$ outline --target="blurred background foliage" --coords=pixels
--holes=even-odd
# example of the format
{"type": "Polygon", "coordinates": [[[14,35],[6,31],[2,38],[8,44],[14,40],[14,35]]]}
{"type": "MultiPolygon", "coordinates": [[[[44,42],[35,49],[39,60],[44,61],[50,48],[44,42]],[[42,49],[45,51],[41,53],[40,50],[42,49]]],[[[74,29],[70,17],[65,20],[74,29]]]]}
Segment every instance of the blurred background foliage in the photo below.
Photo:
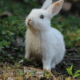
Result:
{"type": "MultiPolygon", "coordinates": [[[[10,61],[12,60],[13,62],[19,60],[23,57],[24,53],[24,47],[25,33],[27,29],[25,25],[25,20],[30,11],[34,8],[40,8],[42,3],[43,2],[41,2],[37,0],[0,0],[0,55],[1,55],[0,57],[0,61],[4,61],[6,60],[10,61]],[[18,46],[18,41],[17,43],[18,38],[22,39],[23,44],[18,46]],[[17,60],[16,59],[17,57],[17,60]]],[[[51,26],[59,30],[64,36],[66,47],[66,48],[79,47],[80,45],[80,15],[78,11],[78,16],[76,13],[75,15],[75,12],[77,13],[77,11],[75,11],[74,10],[74,8],[72,5],[71,10],[67,11],[63,10],[58,15],[52,18],[54,19],[50,20],[52,21],[51,26]],[[74,12],[74,14],[72,13],[74,12]]],[[[71,4],[74,5],[75,2],[72,2],[71,0],[71,4]]]]}

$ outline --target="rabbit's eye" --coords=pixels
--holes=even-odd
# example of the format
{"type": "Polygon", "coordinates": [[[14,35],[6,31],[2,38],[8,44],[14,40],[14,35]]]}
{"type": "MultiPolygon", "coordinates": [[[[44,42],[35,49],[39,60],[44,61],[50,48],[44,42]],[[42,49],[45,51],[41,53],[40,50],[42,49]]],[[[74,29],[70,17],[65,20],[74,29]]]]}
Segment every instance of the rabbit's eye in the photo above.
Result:
{"type": "Polygon", "coordinates": [[[43,19],[44,19],[44,15],[40,15],[40,18],[43,19]]]}

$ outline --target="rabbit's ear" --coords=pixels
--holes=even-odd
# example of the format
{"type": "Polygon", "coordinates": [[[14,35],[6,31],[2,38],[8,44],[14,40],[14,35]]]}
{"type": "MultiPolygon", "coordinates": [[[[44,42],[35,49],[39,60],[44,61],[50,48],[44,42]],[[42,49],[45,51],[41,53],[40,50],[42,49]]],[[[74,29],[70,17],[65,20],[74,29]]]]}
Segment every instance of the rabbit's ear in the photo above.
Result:
{"type": "Polygon", "coordinates": [[[42,9],[46,9],[52,4],[52,0],[46,0],[43,5],[42,8],[42,9]]]}
{"type": "Polygon", "coordinates": [[[47,10],[50,16],[50,18],[51,18],[59,13],[62,7],[64,1],[63,0],[59,0],[61,1],[58,1],[52,4],[47,10]]]}

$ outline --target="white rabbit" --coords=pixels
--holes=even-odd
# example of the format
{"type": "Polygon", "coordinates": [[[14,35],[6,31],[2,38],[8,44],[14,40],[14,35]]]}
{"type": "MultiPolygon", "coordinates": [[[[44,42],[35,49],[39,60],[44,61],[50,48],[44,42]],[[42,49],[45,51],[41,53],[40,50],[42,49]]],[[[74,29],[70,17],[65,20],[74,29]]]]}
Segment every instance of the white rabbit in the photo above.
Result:
{"type": "Polygon", "coordinates": [[[56,29],[51,27],[50,24],[51,26],[51,21],[50,21],[52,17],[58,14],[62,7],[64,1],[62,0],[56,2],[52,4],[52,0],[46,0],[46,2],[44,4],[41,9],[33,9],[26,19],[25,22],[28,29],[27,30],[25,38],[26,36],[25,44],[26,42],[25,47],[25,58],[30,59],[37,61],[39,61],[43,63],[43,69],[46,69],[51,71],[51,68],[55,68],[55,64],[56,65],[61,62],[64,56],[65,52],[65,47],[64,38],[62,34],[57,30],[56,29]]]}

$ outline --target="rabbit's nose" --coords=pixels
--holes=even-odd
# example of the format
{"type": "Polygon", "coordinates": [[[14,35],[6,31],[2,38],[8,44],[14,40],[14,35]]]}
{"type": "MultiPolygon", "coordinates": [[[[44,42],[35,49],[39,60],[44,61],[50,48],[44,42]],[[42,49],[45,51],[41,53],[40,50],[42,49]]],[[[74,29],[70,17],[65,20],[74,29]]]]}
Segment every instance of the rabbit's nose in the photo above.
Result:
{"type": "Polygon", "coordinates": [[[27,20],[30,21],[31,21],[31,19],[27,20]]]}
{"type": "Polygon", "coordinates": [[[31,22],[31,19],[28,20],[28,26],[31,22]]]}

